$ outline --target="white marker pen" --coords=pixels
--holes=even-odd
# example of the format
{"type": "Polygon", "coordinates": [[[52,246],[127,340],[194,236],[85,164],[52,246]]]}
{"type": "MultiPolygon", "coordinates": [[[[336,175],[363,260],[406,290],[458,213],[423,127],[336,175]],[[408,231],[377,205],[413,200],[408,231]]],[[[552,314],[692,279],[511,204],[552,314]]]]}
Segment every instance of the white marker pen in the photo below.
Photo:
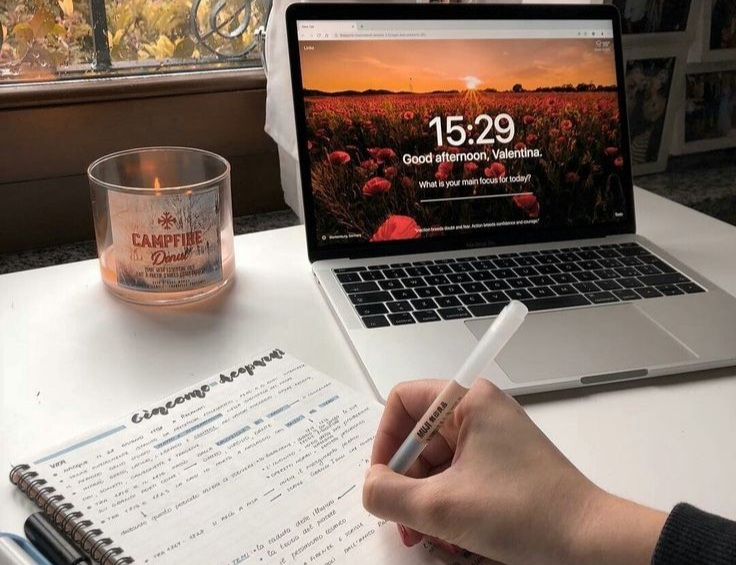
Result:
{"type": "Polygon", "coordinates": [[[454,379],[449,382],[417,423],[415,427],[389,462],[389,466],[393,471],[404,474],[419,456],[445,420],[451,413],[486,367],[497,355],[521,325],[529,311],[521,302],[513,300],[505,307],[488,329],[459,370],[454,379]]]}

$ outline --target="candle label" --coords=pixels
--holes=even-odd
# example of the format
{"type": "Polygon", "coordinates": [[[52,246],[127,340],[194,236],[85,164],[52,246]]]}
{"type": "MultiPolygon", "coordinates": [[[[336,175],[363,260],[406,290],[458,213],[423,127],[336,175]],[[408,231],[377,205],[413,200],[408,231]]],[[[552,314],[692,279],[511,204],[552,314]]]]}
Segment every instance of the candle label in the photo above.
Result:
{"type": "Polygon", "coordinates": [[[189,194],[163,195],[139,195],[112,191],[108,193],[109,209],[118,284],[123,287],[141,291],[172,292],[196,289],[221,280],[223,276],[222,269],[219,190],[217,185],[204,190],[189,194]]]}

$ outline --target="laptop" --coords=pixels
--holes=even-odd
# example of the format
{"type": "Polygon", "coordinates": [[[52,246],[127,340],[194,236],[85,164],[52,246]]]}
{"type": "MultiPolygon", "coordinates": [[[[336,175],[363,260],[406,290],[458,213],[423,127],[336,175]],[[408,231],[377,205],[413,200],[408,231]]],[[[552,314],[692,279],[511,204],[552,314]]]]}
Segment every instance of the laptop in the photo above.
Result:
{"type": "Polygon", "coordinates": [[[525,322],[485,375],[511,395],[623,381],[736,364],[736,299],[636,233],[619,16],[614,6],[518,6],[438,4],[301,4],[290,5],[286,17],[308,252],[315,279],[378,394],[385,399],[397,381],[428,377],[450,378],[509,299],[522,300],[531,310],[525,322]]]}

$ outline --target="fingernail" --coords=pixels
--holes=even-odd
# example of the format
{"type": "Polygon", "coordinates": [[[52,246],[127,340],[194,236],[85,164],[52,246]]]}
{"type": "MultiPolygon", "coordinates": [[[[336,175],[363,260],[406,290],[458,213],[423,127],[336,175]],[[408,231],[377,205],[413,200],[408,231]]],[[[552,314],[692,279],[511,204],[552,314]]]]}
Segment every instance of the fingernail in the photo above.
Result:
{"type": "Polygon", "coordinates": [[[398,523],[398,528],[401,539],[405,546],[409,546],[408,539],[408,533],[406,529],[403,525],[399,524],[398,523]]]}

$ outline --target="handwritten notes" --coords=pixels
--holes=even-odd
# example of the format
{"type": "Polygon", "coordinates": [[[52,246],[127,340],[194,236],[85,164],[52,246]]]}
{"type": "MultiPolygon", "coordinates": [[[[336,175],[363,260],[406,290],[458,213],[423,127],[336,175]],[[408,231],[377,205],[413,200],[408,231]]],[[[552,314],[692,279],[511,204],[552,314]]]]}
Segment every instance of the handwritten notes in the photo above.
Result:
{"type": "Polygon", "coordinates": [[[393,526],[366,513],[361,504],[362,482],[381,408],[338,382],[323,375],[280,350],[270,350],[239,367],[206,380],[110,425],[108,429],[31,460],[31,466],[101,531],[97,536],[111,539],[134,563],[231,565],[274,564],[326,565],[340,563],[473,564],[483,563],[478,557],[462,558],[427,547],[404,548],[393,526]]]}

